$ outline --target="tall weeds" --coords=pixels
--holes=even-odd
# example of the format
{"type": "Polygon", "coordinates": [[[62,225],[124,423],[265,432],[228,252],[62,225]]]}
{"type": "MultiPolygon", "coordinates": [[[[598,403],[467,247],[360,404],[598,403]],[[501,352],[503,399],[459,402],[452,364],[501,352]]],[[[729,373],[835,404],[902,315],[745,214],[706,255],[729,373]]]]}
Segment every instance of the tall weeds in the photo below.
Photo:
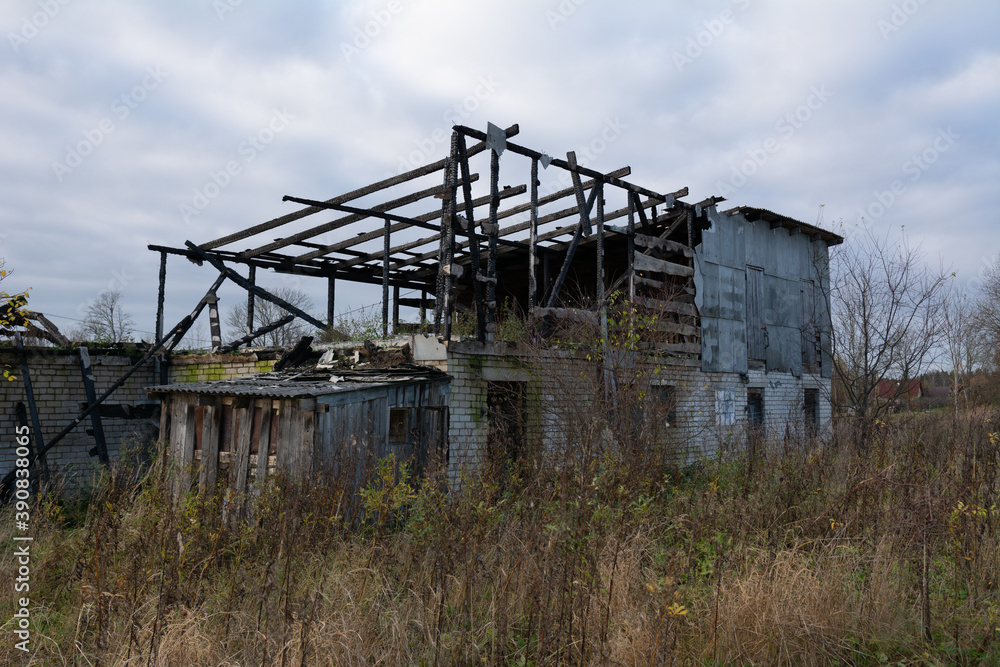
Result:
{"type": "MultiPolygon", "coordinates": [[[[446,494],[434,475],[419,481],[385,474],[364,484],[369,503],[393,498],[392,512],[345,513],[344,497],[357,489],[335,478],[305,484],[278,478],[259,494],[238,499],[223,492],[170,500],[169,469],[153,468],[140,480],[115,469],[99,482],[88,502],[77,507],[48,496],[36,506],[32,590],[35,637],[31,664],[175,665],[562,664],[981,664],[1000,660],[996,639],[1000,628],[1000,518],[996,504],[1000,413],[983,408],[962,414],[919,415],[871,425],[866,449],[845,423],[826,442],[803,440],[680,469],[649,455],[638,465],[605,446],[577,449],[572,456],[531,458],[522,467],[464,480],[461,489],[446,494]],[[233,508],[245,500],[251,521],[231,521],[233,508]]],[[[8,549],[0,561],[0,588],[12,591],[15,568],[8,549]]],[[[0,663],[17,665],[23,657],[6,641],[0,649],[0,663]]],[[[12,518],[4,515],[0,540],[10,545],[12,518]]],[[[10,596],[2,597],[0,612],[11,618],[10,596]]],[[[598,428],[580,430],[605,438],[598,428]]]]}

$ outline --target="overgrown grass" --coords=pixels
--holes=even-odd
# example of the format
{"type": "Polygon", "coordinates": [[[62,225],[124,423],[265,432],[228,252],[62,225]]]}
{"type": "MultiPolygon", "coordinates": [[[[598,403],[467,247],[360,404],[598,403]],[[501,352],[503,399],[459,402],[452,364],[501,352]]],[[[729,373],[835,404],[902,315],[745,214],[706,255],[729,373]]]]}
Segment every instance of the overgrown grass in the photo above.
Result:
{"type": "MultiPolygon", "coordinates": [[[[907,665],[994,664],[1000,660],[1000,518],[997,511],[998,411],[980,410],[898,419],[860,434],[843,424],[827,442],[801,441],[682,469],[650,456],[633,465],[608,451],[541,460],[497,478],[475,477],[448,495],[434,475],[421,482],[383,468],[364,493],[367,520],[344,510],[345,488],[335,480],[299,485],[280,480],[248,504],[253,521],[232,522],[236,501],[221,494],[170,501],[168,471],[154,468],[140,483],[118,471],[101,480],[83,514],[69,520],[60,504],[48,498],[35,507],[31,591],[34,637],[32,664],[212,665],[493,664],[498,665],[601,664],[726,664],[907,665]]],[[[12,592],[16,567],[7,548],[0,564],[0,588],[12,592]]],[[[0,663],[19,664],[23,656],[6,641],[0,649],[0,663]]],[[[5,510],[0,541],[11,545],[13,517],[5,510]]],[[[11,619],[13,595],[0,597],[2,618],[11,619]]]]}

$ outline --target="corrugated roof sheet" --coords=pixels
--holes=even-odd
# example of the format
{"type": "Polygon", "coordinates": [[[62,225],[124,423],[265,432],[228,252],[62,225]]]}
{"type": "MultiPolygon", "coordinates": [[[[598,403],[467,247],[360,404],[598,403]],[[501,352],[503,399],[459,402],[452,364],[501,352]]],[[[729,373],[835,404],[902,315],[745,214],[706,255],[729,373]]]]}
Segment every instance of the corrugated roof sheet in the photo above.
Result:
{"type": "Polygon", "coordinates": [[[761,219],[777,223],[786,228],[796,227],[806,234],[815,234],[829,245],[836,245],[843,242],[844,238],[827,230],[814,226],[775,212],[765,209],[747,206],[739,206],[724,212],[728,215],[742,214],[749,221],[761,219]]]}
{"type": "Polygon", "coordinates": [[[421,382],[451,380],[451,376],[435,368],[404,364],[391,368],[323,368],[314,366],[215,381],[195,383],[180,383],[147,387],[146,391],[150,393],[190,393],[258,397],[293,398],[304,398],[351,391],[396,383],[421,382]]]}

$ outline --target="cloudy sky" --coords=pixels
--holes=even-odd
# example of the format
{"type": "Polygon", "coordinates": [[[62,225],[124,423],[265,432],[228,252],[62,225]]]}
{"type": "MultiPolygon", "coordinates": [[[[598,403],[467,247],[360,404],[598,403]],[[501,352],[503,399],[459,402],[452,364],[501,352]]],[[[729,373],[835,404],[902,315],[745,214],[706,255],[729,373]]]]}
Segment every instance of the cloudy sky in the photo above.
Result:
{"type": "MultiPolygon", "coordinates": [[[[472,127],[521,125],[517,142],[558,156],[575,149],[595,169],[633,168],[628,180],[665,193],[689,186],[691,202],[722,194],[730,204],[760,206],[841,232],[865,216],[878,231],[902,226],[935,265],[942,262],[971,284],[1000,249],[1000,4],[990,1],[919,0],[846,2],[737,1],[603,2],[596,0],[277,2],[242,0],[125,3],[84,0],[6,0],[0,4],[0,142],[0,254],[14,274],[2,283],[7,292],[31,287],[30,305],[71,331],[91,300],[107,288],[120,289],[141,337],[150,338],[155,319],[158,256],[145,246],[199,243],[294,210],[283,194],[324,200],[395,173],[404,165],[443,158],[449,145],[437,140],[457,117],[472,127]],[[234,162],[236,174],[219,177],[234,162]]],[[[167,328],[190,311],[217,273],[174,257],[168,267],[167,328]]],[[[378,291],[340,289],[337,310],[350,310],[378,300],[378,291]]],[[[322,285],[295,284],[310,293],[321,312],[322,285]]],[[[244,298],[236,287],[220,291],[223,304],[244,298]]],[[[278,275],[259,277],[266,286],[289,284],[278,275]]]]}

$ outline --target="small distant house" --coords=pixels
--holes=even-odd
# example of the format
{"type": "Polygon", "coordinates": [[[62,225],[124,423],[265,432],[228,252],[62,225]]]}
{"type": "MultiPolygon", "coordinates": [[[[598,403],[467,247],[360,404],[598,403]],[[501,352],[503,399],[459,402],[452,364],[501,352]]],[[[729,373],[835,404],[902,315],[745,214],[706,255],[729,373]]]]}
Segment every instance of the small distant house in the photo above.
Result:
{"type": "Polygon", "coordinates": [[[880,401],[895,401],[906,402],[913,399],[921,398],[923,394],[921,379],[908,380],[905,384],[900,380],[880,380],[875,390],[876,398],[880,401]]]}
{"type": "Polygon", "coordinates": [[[393,454],[399,461],[411,461],[418,469],[446,455],[450,376],[434,368],[403,365],[385,369],[331,369],[312,366],[218,381],[148,387],[149,397],[161,399],[160,441],[165,444],[168,460],[179,467],[178,491],[188,491],[195,482],[202,490],[223,483],[236,492],[261,484],[279,468],[298,480],[332,471],[360,475],[372,461],[393,454]]]}

